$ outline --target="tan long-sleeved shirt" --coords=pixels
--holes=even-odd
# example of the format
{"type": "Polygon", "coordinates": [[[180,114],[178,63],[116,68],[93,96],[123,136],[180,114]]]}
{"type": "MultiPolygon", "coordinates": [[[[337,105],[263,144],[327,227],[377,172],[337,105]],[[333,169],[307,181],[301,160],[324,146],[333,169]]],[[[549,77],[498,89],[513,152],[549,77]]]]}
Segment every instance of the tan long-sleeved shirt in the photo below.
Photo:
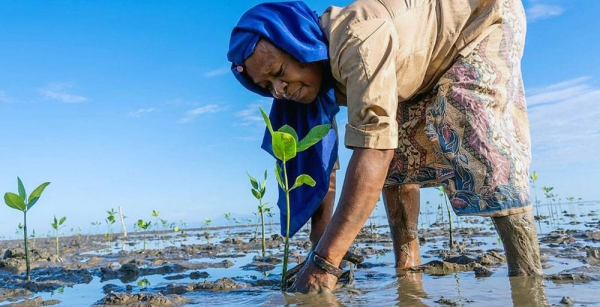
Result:
{"type": "Polygon", "coordinates": [[[466,55],[502,21],[502,0],[358,0],[345,7],[329,7],[320,18],[320,24],[329,41],[329,54],[332,73],[337,82],[337,87],[347,100],[339,102],[348,106],[348,123],[346,127],[345,146],[352,148],[396,149],[398,145],[398,127],[396,116],[398,104],[418,94],[430,91],[441,76],[454,62],[459,55],[466,55]]]}

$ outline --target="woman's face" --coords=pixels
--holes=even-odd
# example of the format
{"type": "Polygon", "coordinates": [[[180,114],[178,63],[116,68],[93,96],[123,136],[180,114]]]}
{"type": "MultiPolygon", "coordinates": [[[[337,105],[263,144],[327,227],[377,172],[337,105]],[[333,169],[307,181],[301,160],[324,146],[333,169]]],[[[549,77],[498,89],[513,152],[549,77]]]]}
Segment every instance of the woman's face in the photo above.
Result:
{"type": "Polygon", "coordinates": [[[278,99],[285,99],[308,104],[315,100],[318,94],[321,85],[323,69],[321,62],[315,62],[303,64],[298,61],[292,56],[284,51],[276,47],[267,40],[261,39],[257,44],[253,53],[246,59],[244,64],[248,75],[255,84],[272,93],[273,96],[278,99]]]}

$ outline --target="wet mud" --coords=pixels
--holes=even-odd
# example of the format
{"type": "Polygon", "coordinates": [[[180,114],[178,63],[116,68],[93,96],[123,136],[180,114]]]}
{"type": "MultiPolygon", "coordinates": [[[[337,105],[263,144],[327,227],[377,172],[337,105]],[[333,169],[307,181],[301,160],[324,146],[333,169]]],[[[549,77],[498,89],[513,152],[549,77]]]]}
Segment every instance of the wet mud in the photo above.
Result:
{"type": "MultiPolygon", "coordinates": [[[[0,251],[0,306],[43,306],[60,305],[62,301],[42,294],[62,292],[75,286],[101,282],[97,297],[88,299],[82,306],[179,306],[198,303],[196,293],[218,293],[264,291],[280,291],[280,271],[284,239],[278,235],[270,235],[266,240],[268,253],[265,257],[261,255],[261,241],[253,232],[240,229],[232,236],[219,229],[208,230],[191,229],[185,232],[195,240],[177,235],[161,235],[159,247],[140,248],[141,236],[147,236],[147,240],[156,240],[156,234],[138,234],[124,242],[117,235],[112,240],[111,250],[107,251],[108,244],[103,236],[77,236],[61,238],[61,256],[54,255],[54,239],[37,239],[31,250],[31,280],[25,280],[25,254],[20,240],[2,241],[0,251]],[[248,259],[235,270],[225,276],[212,276],[212,271],[233,267],[239,258],[248,259]],[[150,284],[146,278],[160,276],[161,282],[150,284]],[[133,249],[118,251],[119,247],[135,245],[133,249]],[[243,272],[255,272],[251,276],[243,272]]],[[[395,274],[381,273],[378,268],[395,266],[392,262],[382,260],[384,255],[393,254],[388,226],[365,226],[355,241],[352,252],[365,257],[365,261],[351,268],[364,274],[356,281],[352,278],[340,278],[336,291],[343,293],[342,306],[345,299],[365,292],[354,286],[366,280],[386,280],[397,278],[401,284],[404,273],[419,276],[445,276],[459,273],[474,279],[493,278],[499,267],[506,266],[506,258],[501,243],[492,248],[487,243],[499,240],[491,222],[480,220],[463,219],[461,227],[454,229],[455,242],[450,249],[448,239],[448,228],[434,223],[418,232],[419,245],[428,247],[422,254],[422,265],[395,274]]],[[[542,266],[548,272],[557,263],[548,259],[567,259],[577,265],[543,276],[543,280],[556,284],[582,285],[600,282],[600,223],[593,220],[581,223],[580,229],[559,229],[540,235],[542,266]]],[[[310,242],[304,229],[304,235],[291,240],[292,249],[289,258],[290,268],[303,261],[310,248],[310,242]]],[[[430,299],[437,306],[463,306],[472,303],[468,298],[461,299],[439,296],[430,299]]],[[[565,296],[558,303],[565,305],[576,305],[578,299],[565,296]]],[[[415,299],[414,295],[404,299],[400,291],[397,299],[410,300],[415,299]]],[[[345,263],[344,270],[349,271],[349,263],[345,263]]]]}

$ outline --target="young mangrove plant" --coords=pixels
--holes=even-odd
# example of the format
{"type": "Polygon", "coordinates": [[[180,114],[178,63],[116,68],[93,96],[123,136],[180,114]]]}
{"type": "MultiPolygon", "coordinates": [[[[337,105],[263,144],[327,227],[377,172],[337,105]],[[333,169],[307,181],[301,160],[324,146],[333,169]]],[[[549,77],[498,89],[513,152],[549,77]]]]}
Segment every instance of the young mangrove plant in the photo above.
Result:
{"type": "Polygon", "coordinates": [[[294,184],[290,187],[290,183],[286,168],[286,162],[296,157],[297,153],[304,151],[319,141],[326,136],[330,129],[330,125],[318,125],[312,128],[306,136],[302,140],[298,140],[298,136],[296,132],[292,127],[285,125],[280,128],[275,132],[267,115],[261,107],[260,109],[262,116],[271,135],[273,154],[277,160],[275,164],[275,173],[278,184],[285,193],[286,197],[286,211],[287,215],[286,226],[282,278],[282,291],[286,291],[287,286],[286,282],[287,268],[289,252],[290,211],[290,192],[295,189],[305,184],[314,187],[317,182],[307,174],[301,174],[294,180],[294,184]]]}
{"type": "MultiPolygon", "coordinates": [[[[137,222],[137,227],[142,230],[147,231],[151,226],[151,222],[149,221],[145,221],[141,219],[140,218],[137,222]]],[[[146,237],[143,233],[142,235],[143,239],[143,249],[145,252],[146,246],[146,237]]]]}
{"type": "Polygon", "coordinates": [[[160,222],[159,211],[157,210],[152,210],[151,214],[153,218],[154,216],[155,232],[156,236],[159,237],[159,224],[160,226],[159,220],[160,222]]]}
{"type": "Polygon", "coordinates": [[[49,182],[45,182],[40,185],[27,197],[26,191],[20,178],[17,176],[18,190],[18,194],[10,192],[6,192],[4,196],[5,202],[9,207],[23,212],[23,230],[24,246],[26,262],[26,279],[30,281],[30,262],[28,249],[27,226],[27,212],[36,204],[45,188],[51,183],[49,182]]]}
{"type": "Polygon", "coordinates": [[[15,232],[16,235],[23,235],[23,228],[24,228],[22,223],[20,221],[19,224],[18,223],[17,228],[15,232]]]}
{"type": "Polygon", "coordinates": [[[55,215],[52,224],[51,222],[51,227],[54,229],[55,233],[56,257],[60,257],[59,248],[59,229],[62,224],[66,221],[66,217],[63,216],[62,218],[58,219],[57,219],[55,215]]]}
{"type": "Polygon", "coordinates": [[[31,233],[30,238],[34,239],[33,240],[33,242],[32,247],[35,248],[37,235],[35,229],[33,229],[32,231],[32,235],[31,233]]]}
{"type": "Polygon", "coordinates": [[[232,215],[231,212],[226,212],[228,213],[224,213],[224,217],[225,217],[227,221],[228,232],[228,236],[229,238],[231,234],[231,230],[232,226],[231,223],[232,219],[232,215]]]}
{"type": "Polygon", "coordinates": [[[208,232],[210,224],[211,224],[212,220],[210,217],[206,217],[206,218],[204,222],[204,230],[205,228],[204,236],[208,245],[210,242],[210,233],[208,232]]]}
{"type": "Polygon", "coordinates": [[[545,196],[549,206],[550,210],[551,220],[554,225],[556,225],[555,220],[555,215],[558,216],[558,211],[555,205],[555,198],[559,195],[554,193],[551,191],[555,188],[554,187],[544,186],[542,186],[542,190],[544,191],[544,196],[545,196]]]}
{"type": "Polygon", "coordinates": [[[108,240],[108,250],[110,251],[112,235],[112,225],[116,222],[116,218],[115,216],[117,212],[112,208],[111,209],[107,211],[108,216],[105,220],[107,227],[108,232],[104,235],[108,240]]]}
{"type": "Polygon", "coordinates": [[[453,225],[451,211],[450,206],[448,201],[448,197],[443,186],[439,187],[440,192],[439,196],[445,201],[447,212],[449,219],[449,246],[451,250],[454,247],[453,230],[453,225]]]}
{"type": "Polygon", "coordinates": [[[253,177],[248,173],[247,174],[250,180],[252,187],[251,191],[253,195],[259,202],[258,209],[258,213],[260,216],[260,220],[262,227],[262,234],[261,239],[262,245],[262,256],[264,259],[266,252],[265,227],[265,222],[264,217],[266,210],[271,210],[265,206],[269,203],[263,203],[262,200],[265,194],[266,188],[267,171],[265,169],[264,176],[264,180],[260,183],[253,177]]]}

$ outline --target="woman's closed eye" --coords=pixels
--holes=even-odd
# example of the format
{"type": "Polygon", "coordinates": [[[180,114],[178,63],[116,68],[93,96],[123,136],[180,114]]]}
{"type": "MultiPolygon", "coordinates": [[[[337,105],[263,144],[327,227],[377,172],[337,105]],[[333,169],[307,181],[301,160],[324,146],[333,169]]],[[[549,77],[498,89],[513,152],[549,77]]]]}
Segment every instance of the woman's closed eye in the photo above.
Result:
{"type": "Polygon", "coordinates": [[[283,69],[283,65],[282,64],[276,72],[275,72],[274,76],[276,77],[280,77],[282,76],[284,71],[283,69]]]}

